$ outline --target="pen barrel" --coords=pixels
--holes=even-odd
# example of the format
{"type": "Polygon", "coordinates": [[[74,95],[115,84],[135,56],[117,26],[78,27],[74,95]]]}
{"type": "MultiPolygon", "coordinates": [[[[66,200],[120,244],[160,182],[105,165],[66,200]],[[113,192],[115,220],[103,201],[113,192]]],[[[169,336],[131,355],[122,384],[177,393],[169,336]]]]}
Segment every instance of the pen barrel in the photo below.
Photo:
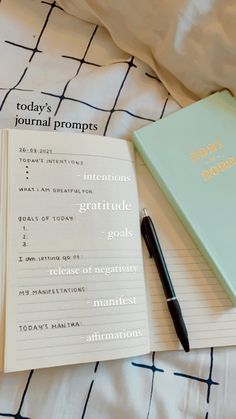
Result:
{"type": "Polygon", "coordinates": [[[185,351],[188,352],[189,350],[189,344],[187,328],[183,319],[182,312],[179,303],[177,299],[173,299],[175,300],[167,301],[169,311],[171,315],[175,329],[177,335],[185,351]]]}
{"type": "Polygon", "coordinates": [[[167,266],[165,260],[155,228],[151,219],[149,215],[142,220],[145,222],[145,228],[148,238],[150,249],[156,265],[162,284],[165,295],[167,299],[175,297],[175,292],[171,280],[167,266]]]}

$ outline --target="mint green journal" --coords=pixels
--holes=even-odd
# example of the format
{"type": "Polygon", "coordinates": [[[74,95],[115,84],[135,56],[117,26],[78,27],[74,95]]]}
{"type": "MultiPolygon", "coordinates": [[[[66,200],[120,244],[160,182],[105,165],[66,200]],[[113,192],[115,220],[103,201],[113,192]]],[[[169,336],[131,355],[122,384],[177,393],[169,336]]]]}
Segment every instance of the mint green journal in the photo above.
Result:
{"type": "Polygon", "coordinates": [[[227,90],[214,94],[172,114],[133,133],[134,143],[147,166],[169,200],[196,243],[205,258],[221,282],[232,301],[236,306],[236,101],[227,90]]]}

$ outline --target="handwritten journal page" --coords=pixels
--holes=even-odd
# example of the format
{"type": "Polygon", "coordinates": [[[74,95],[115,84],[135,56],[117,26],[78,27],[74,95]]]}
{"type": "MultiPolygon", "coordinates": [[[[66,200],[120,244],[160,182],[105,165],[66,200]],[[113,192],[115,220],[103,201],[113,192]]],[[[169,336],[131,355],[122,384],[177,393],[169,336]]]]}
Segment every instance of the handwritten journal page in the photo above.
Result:
{"type": "MultiPolygon", "coordinates": [[[[236,310],[212,271],[195,245],[156,182],[138,155],[136,168],[138,176],[138,185],[141,208],[146,207],[155,224],[160,241],[176,294],[179,300],[188,331],[191,348],[232,345],[236,345],[236,310]]],[[[145,247],[143,245],[145,272],[149,298],[149,307],[151,323],[151,350],[173,350],[182,348],[178,341],[170,315],[168,311],[162,286],[156,268],[145,247]]]]}
{"type": "Polygon", "coordinates": [[[10,129],[8,137],[8,209],[6,301],[6,326],[4,371],[12,371],[125,357],[146,353],[150,350],[139,221],[139,209],[136,186],[132,145],[125,141],[84,135],[14,131],[10,129]]]}

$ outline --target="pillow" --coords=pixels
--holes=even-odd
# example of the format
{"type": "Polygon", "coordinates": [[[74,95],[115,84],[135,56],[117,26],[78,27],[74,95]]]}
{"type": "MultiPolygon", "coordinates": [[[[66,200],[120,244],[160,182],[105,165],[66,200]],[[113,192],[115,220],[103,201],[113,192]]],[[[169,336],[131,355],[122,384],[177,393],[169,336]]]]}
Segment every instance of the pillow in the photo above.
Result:
{"type": "Polygon", "coordinates": [[[105,26],[115,42],[120,48],[144,61],[154,70],[163,83],[180,105],[185,106],[200,98],[204,97],[215,91],[227,88],[236,96],[236,79],[235,75],[236,61],[236,3],[232,0],[117,0],[59,0],[58,2],[67,12],[84,20],[97,24],[105,26]]]}

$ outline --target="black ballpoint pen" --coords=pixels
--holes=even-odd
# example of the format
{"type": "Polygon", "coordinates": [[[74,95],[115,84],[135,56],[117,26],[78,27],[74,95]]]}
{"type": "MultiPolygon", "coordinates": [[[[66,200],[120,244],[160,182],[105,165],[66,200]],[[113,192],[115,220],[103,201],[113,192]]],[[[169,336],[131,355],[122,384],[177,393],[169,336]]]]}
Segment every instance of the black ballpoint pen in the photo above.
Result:
{"type": "Polygon", "coordinates": [[[141,224],[141,232],[143,236],[149,252],[150,257],[153,257],[161,280],[167,303],[169,311],[171,315],[177,335],[185,351],[189,352],[190,348],[189,345],[188,334],[179,303],[176,296],[166,264],[159,241],[154,225],[150,217],[147,213],[146,209],[143,210],[144,213],[141,224]]]}

